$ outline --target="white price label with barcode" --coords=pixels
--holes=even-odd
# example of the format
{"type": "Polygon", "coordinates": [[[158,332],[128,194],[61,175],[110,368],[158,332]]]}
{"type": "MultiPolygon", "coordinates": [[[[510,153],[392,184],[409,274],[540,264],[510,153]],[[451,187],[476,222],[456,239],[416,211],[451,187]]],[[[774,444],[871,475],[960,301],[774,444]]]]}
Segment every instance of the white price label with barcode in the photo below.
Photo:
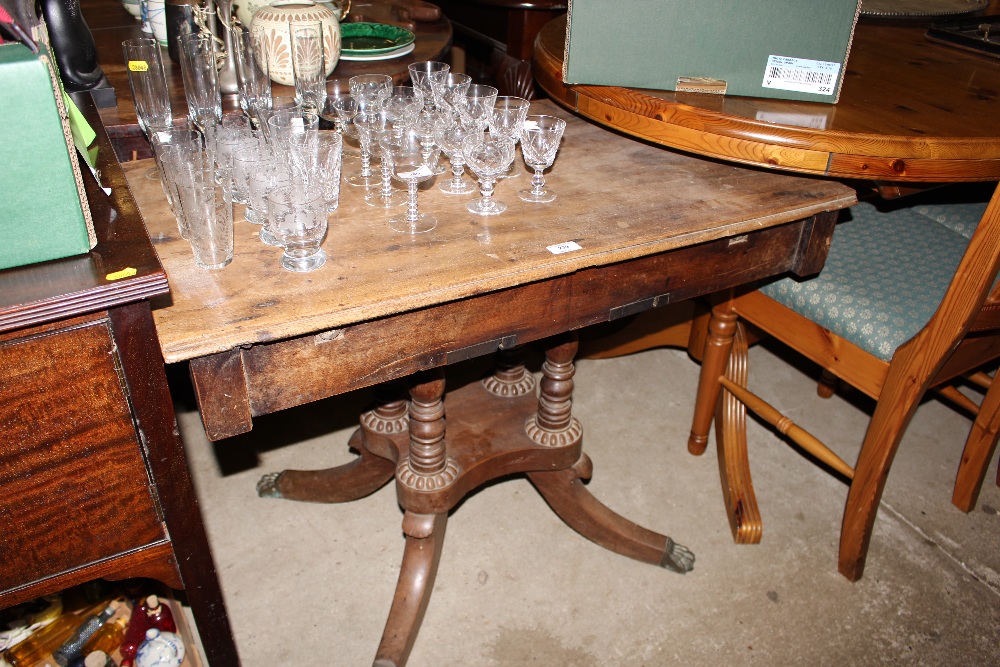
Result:
{"type": "Polygon", "coordinates": [[[767,62],[762,86],[768,88],[832,96],[835,92],[841,63],[770,55],[767,62]]]}

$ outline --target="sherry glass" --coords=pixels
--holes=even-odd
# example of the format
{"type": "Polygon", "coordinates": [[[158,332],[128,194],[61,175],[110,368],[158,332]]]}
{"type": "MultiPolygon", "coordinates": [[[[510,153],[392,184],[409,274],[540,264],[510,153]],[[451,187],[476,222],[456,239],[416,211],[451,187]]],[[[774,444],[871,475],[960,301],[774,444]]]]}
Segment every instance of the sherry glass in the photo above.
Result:
{"type": "Polygon", "coordinates": [[[533,115],[526,118],[521,143],[524,162],[535,172],[531,180],[532,188],[519,191],[518,196],[523,200],[529,202],[544,203],[553,201],[557,196],[546,188],[543,173],[554,161],[567,123],[562,119],[546,115],[533,115]]]}
{"type": "Polygon", "coordinates": [[[432,82],[432,93],[434,98],[435,106],[457,116],[456,100],[464,96],[471,84],[471,76],[461,73],[449,72],[440,82],[432,82]]]}
{"type": "Polygon", "coordinates": [[[179,40],[179,52],[184,90],[189,115],[193,123],[203,132],[213,123],[221,120],[222,106],[216,62],[214,38],[208,33],[195,32],[182,35],[179,40]]]}
{"type": "Polygon", "coordinates": [[[465,164],[462,148],[462,142],[468,136],[479,131],[470,129],[460,123],[450,114],[443,114],[438,117],[434,127],[434,134],[436,143],[448,157],[451,165],[452,177],[439,184],[439,189],[446,194],[461,195],[476,192],[476,186],[471,180],[464,178],[465,164]]]}
{"type": "MultiPolygon", "coordinates": [[[[529,110],[530,103],[526,99],[508,96],[498,96],[491,112],[488,124],[490,134],[494,136],[500,136],[511,139],[515,144],[520,141],[524,128],[524,122],[529,110]]],[[[518,172],[513,170],[501,177],[507,178],[516,177],[518,172]]]]}
{"type": "Polygon", "coordinates": [[[499,92],[495,87],[479,84],[471,84],[462,96],[456,98],[457,106],[460,120],[463,124],[476,129],[483,130],[488,126],[490,115],[499,92]]]}
{"type": "Polygon", "coordinates": [[[409,64],[408,68],[413,86],[419,90],[423,97],[424,108],[429,111],[435,108],[435,99],[433,93],[433,87],[435,83],[441,83],[450,72],[450,64],[436,61],[422,61],[409,64]]]}
{"type": "Polygon", "coordinates": [[[492,198],[496,179],[509,168],[514,158],[514,142],[508,138],[486,135],[480,132],[475,132],[463,140],[462,151],[465,161],[479,178],[481,196],[468,203],[467,208],[470,212],[481,215],[498,215],[507,209],[507,205],[492,198]]]}
{"type": "Polygon", "coordinates": [[[390,218],[389,223],[391,228],[397,231],[412,234],[427,232],[435,228],[437,224],[436,217],[418,211],[418,188],[420,183],[431,178],[436,174],[426,165],[422,142],[418,133],[411,129],[400,132],[386,132],[381,139],[381,147],[386,151],[391,160],[391,171],[393,176],[407,185],[408,193],[408,204],[406,213],[390,218]]]}
{"type": "Polygon", "coordinates": [[[397,189],[393,187],[392,170],[392,156],[385,144],[392,141],[393,136],[397,136],[395,130],[390,128],[376,131],[371,139],[374,150],[376,146],[379,153],[382,178],[381,187],[377,190],[371,190],[366,194],[365,201],[367,205],[389,209],[408,202],[408,193],[397,189]]]}
{"type": "Polygon", "coordinates": [[[290,22],[289,27],[291,40],[293,73],[296,99],[306,111],[317,114],[323,109],[326,95],[326,70],[324,49],[323,26],[321,22],[290,22]]]}

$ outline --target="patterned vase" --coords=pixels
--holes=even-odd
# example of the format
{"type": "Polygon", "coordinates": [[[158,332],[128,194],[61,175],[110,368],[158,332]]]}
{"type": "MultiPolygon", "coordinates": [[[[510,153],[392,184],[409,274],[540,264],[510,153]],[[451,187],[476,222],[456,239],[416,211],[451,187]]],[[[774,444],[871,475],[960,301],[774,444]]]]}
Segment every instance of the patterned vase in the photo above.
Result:
{"type": "Polygon", "coordinates": [[[258,38],[267,55],[271,79],[277,83],[290,86],[294,84],[289,28],[289,22],[322,22],[324,33],[324,52],[327,77],[333,71],[339,59],[341,48],[341,38],[338,18],[332,10],[322,5],[306,0],[285,0],[256,9],[251,22],[251,30],[258,38]]]}

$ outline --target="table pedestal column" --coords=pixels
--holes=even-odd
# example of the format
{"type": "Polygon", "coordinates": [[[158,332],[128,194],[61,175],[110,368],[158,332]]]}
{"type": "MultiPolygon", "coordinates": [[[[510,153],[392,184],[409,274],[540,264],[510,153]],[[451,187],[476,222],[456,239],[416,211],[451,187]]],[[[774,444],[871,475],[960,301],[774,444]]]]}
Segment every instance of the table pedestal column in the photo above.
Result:
{"type": "Polygon", "coordinates": [[[390,389],[379,391],[379,406],[362,416],[360,428],[351,437],[350,446],[361,454],[354,462],[327,471],[285,471],[264,477],[258,487],[261,495],[319,502],[341,502],[365,496],[395,476],[398,501],[404,512],[402,527],[406,542],[394,599],[375,660],[375,667],[402,666],[407,661],[429,600],[443,544],[448,514],[466,494],[492,479],[523,472],[551,507],[573,530],[616,553],[682,573],[693,568],[694,554],[668,537],[638,526],[610,510],[590,494],[583,482],[593,475],[591,460],[582,452],[582,426],[571,414],[576,337],[566,334],[548,341],[538,399],[534,395],[534,377],[524,369],[520,350],[500,352],[495,374],[481,382],[472,383],[444,396],[445,380],[439,369],[419,375],[410,393],[408,421],[404,420],[406,402],[390,389]],[[449,412],[445,429],[445,404],[449,412]]]}

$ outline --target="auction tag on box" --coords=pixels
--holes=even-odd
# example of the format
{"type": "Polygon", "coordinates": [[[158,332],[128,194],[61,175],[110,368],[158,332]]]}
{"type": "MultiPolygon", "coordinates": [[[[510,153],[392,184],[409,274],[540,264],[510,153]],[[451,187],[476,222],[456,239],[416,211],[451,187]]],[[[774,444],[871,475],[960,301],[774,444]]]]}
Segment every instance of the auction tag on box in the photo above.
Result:
{"type": "Polygon", "coordinates": [[[130,71],[137,72],[144,72],[148,71],[148,64],[146,61],[142,61],[130,60],[128,63],[128,67],[130,71]]]}
{"type": "Polygon", "coordinates": [[[549,246],[546,248],[551,254],[558,255],[578,250],[582,250],[582,247],[574,241],[571,241],[549,246]]]}
{"type": "Polygon", "coordinates": [[[762,87],[823,95],[834,95],[841,63],[770,55],[767,62],[762,87]]]}

